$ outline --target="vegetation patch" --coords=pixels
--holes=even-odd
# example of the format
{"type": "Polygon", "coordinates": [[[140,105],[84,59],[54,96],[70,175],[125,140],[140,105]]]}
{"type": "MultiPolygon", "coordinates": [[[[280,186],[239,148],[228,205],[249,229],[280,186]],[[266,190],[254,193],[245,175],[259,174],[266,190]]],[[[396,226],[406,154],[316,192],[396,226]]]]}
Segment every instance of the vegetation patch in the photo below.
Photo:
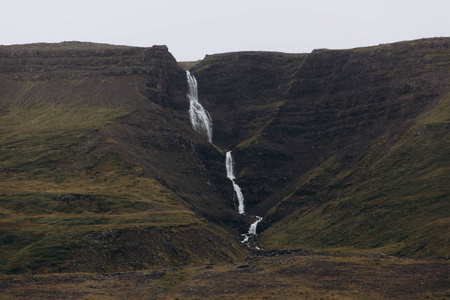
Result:
{"type": "MultiPolygon", "coordinates": [[[[398,142],[386,151],[384,142],[375,145],[368,151],[360,162],[350,169],[342,169],[342,165],[336,157],[321,164],[306,175],[294,191],[280,204],[293,202],[302,204],[285,218],[264,232],[260,238],[267,247],[281,247],[294,248],[298,247],[362,249],[397,255],[428,256],[449,256],[449,233],[442,228],[449,226],[448,219],[449,208],[446,202],[450,195],[446,182],[450,165],[445,154],[450,152],[448,122],[448,97],[447,94],[433,110],[417,118],[411,127],[398,142]]],[[[271,213],[275,217],[282,209],[274,208],[271,213]]],[[[386,136],[379,141],[386,141],[386,136]]]]}

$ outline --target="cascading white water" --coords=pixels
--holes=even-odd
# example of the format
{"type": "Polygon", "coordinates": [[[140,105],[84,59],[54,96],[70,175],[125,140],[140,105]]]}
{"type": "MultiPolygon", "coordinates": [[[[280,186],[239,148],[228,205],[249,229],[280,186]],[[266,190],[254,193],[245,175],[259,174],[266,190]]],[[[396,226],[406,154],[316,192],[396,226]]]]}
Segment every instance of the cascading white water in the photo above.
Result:
{"type": "MultiPolygon", "coordinates": [[[[251,235],[256,235],[256,231],[258,223],[262,221],[263,218],[259,216],[256,216],[256,221],[253,223],[251,225],[247,234],[242,234],[243,237],[244,235],[244,241],[243,239],[242,243],[247,243],[251,235]]],[[[256,247],[256,248],[260,249],[257,247],[256,247]]]]}
{"type": "MultiPolygon", "coordinates": [[[[186,71],[188,86],[189,87],[187,95],[190,101],[190,107],[189,112],[192,128],[198,133],[204,137],[212,144],[212,121],[209,114],[199,102],[198,97],[197,81],[194,76],[191,75],[189,71],[186,71]]],[[[226,152],[226,169],[227,177],[231,180],[238,202],[238,210],[239,214],[245,214],[244,197],[239,185],[235,183],[234,167],[234,163],[231,151],[226,152]]],[[[262,217],[256,216],[256,221],[250,225],[248,233],[241,235],[245,237],[242,242],[250,246],[248,242],[251,235],[256,235],[257,224],[262,220],[262,217]]],[[[254,248],[258,249],[260,248],[256,247],[254,248]]]]}
{"type": "Polygon", "coordinates": [[[199,102],[198,97],[197,82],[194,76],[190,75],[190,71],[186,71],[188,86],[189,87],[187,95],[190,101],[190,107],[189,112],[191,124],[193,129],[198,133],[208,140],[208,142],[212,143],[212,122],[211,118],[209,114],[203,107],[199,102]]]}
{"type": "Polygon", "coordinates": [[[244,204],[244,197],[240,188],[235,182],[234,167],[234,165],[233,158],[230,150],[226,154],[226,166],[227,178],[228,178],[232,181],[233,187],[237,197],[238,201],[238,210],[239,214],[243,214],[245,213],[244,204]]]}
{"type": "MultiPolygon", "coordinates": [[[[244,197],[240,188],[234,181],[235,177],[234,172],[234,163],[231,151],[226,152],[226,169],[227,177],[232,181],[233,187],[239,203],[238,210],[240,214],[245,214],[244,203],[244,197]]],[[[249,241],[250,236],[256,235],[256,231],[258,223],[264,218],[259,216],[256,216],[256,221],[252,223],[247,234],[241,234],[244,238],[242,242],[248,246],[250,246],[249,241]]],[[[254,248],[259,249],[258,246],[254,248]]]]}
{"type": "Polygon", "coordinates": [[[253,223],[251,225],[249,229],[249,230],[248,234],[251,235],[257,234],[256,233],[257,226],[260,221],[262,221],[263,218],[259,216],[256,216],[256,221],[253,223]]]}

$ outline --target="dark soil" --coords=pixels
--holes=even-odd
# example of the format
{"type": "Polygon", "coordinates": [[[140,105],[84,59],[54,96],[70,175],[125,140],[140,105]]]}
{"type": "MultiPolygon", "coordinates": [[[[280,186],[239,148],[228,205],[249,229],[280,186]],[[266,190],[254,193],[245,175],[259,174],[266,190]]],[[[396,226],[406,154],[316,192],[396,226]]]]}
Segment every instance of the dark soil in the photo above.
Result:
{"type": "Polygon", "coordinates": [[[21,276],[2,276],[0,282],[1,290],[0,295],[9,299],[85,299],[233,299],[239,298],[266,299],[446,299],[450,298],[449,262],[444,260],[418,260],[387,257],[376,254],[360,254],[336,252],[299,251],[281,251],[261,252],[243,261],[231,264],[192,266],[181,269],[161,269],[133,272],[85,274],[80,273],[21,276]]]}

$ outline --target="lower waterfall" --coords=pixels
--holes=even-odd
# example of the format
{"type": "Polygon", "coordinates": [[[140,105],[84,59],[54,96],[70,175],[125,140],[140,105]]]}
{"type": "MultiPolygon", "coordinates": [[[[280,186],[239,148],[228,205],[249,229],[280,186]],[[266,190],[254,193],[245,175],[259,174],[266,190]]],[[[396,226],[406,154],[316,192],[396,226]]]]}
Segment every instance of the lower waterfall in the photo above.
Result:
{"type": "MultiPolygon", "coordinates": [[[[258,223],[261,221],[262,221],[263,218],[259,216],[256,216],[256,221],[250,225],[250,227],[248,233],[242,235],[244,238],[241,243],[247,244],[248,245],[249,240],[250,236],[255,235],[256,235],[256,231],[258,223]]],[[[259,247],[255,247],[255,248],[259,250],[259,247]]]]}

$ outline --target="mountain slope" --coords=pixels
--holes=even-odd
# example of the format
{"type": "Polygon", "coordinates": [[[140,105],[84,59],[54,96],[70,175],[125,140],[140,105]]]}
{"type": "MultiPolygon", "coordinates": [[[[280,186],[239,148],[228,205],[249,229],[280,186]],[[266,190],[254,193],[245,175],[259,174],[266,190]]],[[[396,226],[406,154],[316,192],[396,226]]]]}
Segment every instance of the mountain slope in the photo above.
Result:
{"type": "Polygon", "coordinates": [[[449,114],[447,105],[449,81],[449,38],[422,40],[348,50],[317,50],[308,55],[286,55],[278,53],[232,53],[208,57],[190,70],[199,80],[199,95],[214,118],[231,106],[235,117],[221,126],[225,133],[216,135],[215,143],[233,150],[238,171],[237,181],[245,194],[249,213],[265,216],[259,228],[262,232],[259,239],[263,246],[274,248],[316,247],[323,248],[377,249],[392,254],[448,256],[449,250],[447,229],[449,168],[445,158],[448,154],[448,122],[449,114]],[[238,131],[232,144],[227,135],[238,131]],[[211,81],[217,82],[213,90],[211,81]]]}
{"type": "Polygon", "coordinates": [[[365,153],[363,158],[353,166],[342,171],[343,163],[341,159],[334,157],[311,170],[301,181],[293,192],[270,211],[268,218],[281,219],[263,234],[264,244],[279,248],[280,244],[286,247],[350,247],[366,249],[375,249],[380,252],[398,255],[431,256],[449,256],[449,206],[450,192],[448,187],[450,166],[447,158],[450,150],[449,143],[449,94],[447,94],[436,108],[418,118],[404,135],[397,139],[394,145],[386,147],[390,137],[385,135],[365,153]],[[282,218],[276,214],[289,215],[282,218]]]}
{"type": "Polygon", "coordinates": [[[231,260],[246,254],[245,250],[229,233],[208,220],[222,225],[241,226],[235,215],[232,202],[228,203],[223,195],[231,194],[227,185],[222,184],[222,154],[191,130],[185,108],[187,107],[185,74],[164,46],[137,48],[81,43],[63,43],[1,47],[0,76],[2,84],[0,91],[0,213],[1,271],[21,272],[32,268],[40,271],[67,270],[93,271],[143,268],[155,265],[178,265],[187,263],[231,260]]]}

